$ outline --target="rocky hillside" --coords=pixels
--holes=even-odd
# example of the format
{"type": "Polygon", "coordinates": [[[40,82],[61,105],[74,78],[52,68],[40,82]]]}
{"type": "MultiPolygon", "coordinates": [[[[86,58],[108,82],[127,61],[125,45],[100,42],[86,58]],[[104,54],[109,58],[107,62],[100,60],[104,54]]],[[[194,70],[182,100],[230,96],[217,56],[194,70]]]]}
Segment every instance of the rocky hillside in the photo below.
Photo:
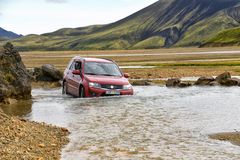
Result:
{"type": "Polygon", "coordinates": [[[18,38],[22,36],[23,35],[20,35],[10,31],[8,31],[0,27],[0,40],[8,39],[6,40],[18,38]]]}
{"type": "Polygon", "coordinates": [[[19,54],[17,50],[16,51],[11,43],[8,43],[2,47],[0,50],[0,99],[0,103],[11,103],[12,98],[13,99],[30,99],[31,97],[31,87],[30,78],[23,63],[19,54]]]}
{"type": "Polygon", "coordinates": [[[71,28],[59,30],[55,32],[41,35],[31,35],[12,41],[19,48],[23,50],[82,50],[97,49],[101,50],[106,49],[141,49],[166,47],[183,46],[199,46],[225,29],[229,29],[240,26],[239,21],[240,23],[240,0],[160,0],[155,3],[121,20],[114,23],[102,26],[101,25],[78,28],[71,29],[71,28]]]}

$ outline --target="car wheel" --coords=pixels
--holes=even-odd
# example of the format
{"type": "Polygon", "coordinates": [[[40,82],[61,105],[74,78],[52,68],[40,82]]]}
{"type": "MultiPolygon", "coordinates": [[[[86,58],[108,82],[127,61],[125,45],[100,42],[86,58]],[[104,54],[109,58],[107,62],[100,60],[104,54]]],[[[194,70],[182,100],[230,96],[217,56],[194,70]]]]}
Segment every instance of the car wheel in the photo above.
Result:
{"type": "Polygon", "coordinates": [[[68,94],[67,91],[67,82],[64,82],[63,84],[62,91],[63,96],[64,95],[68,94]]]}
{"type": "Polygon", "coordinates": [[[79,96],[80,98],[84,98],[85,96],[85,91],[83,86],[80,86],[80,91],[79,96]]]}

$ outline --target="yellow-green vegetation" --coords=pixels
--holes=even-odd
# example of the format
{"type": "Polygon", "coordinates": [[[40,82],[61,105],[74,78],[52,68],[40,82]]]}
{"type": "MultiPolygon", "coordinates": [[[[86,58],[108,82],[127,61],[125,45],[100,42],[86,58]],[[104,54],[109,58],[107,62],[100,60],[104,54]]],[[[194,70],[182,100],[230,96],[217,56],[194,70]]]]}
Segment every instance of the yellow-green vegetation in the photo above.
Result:
{"type": "Polygon", "coordinates": [[[162,47],[164,46],[165,39],[163,37],[159,36],[154,36],[139,42],[132,47],[134,49],[152,49],[162,47]]]}
{"type": "Polygon", "coordinates": [[[30,35],[11,41],[18,48],[25,51],[30,50],[100,50],[131,49],[142,49],[157,48],[177,46],[198,46],[219,32],[224,30],[239,26],[238,20],[240,15],[237,7],[240,3],[239,0],[199,0],[195,1],[185,0],[178,1],[174,0],[160,0],[155,3],[117,22],[106,25],[101,25],[78,28],[65,28],[54,32],[41,35],[30,35]]]}
{"type": "Polygon", "coordinates": [[[230,29],[223,31],[218,34],[214,37],[207,41],[206,44],[203,45],[208,46],[231,46],[235,45],[239,46],[240,44],[240,28],[238,27],[239,28],[230,29]]]}

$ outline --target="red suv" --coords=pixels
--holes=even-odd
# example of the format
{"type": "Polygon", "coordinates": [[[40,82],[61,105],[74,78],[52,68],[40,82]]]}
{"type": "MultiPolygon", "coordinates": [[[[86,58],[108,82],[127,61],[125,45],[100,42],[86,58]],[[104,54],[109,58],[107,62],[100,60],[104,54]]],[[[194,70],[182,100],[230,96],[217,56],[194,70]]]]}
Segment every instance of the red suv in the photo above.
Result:
{"type": "Polygon", "coordinates": [[[104,59],[88,58],[74,57],[70,62],[64,73],[63,84],[63,88],[62,90],[63,94],[69,94],[75,97],[94,97],[107,96],[128,95],[133,95],[133,89],[132,85],[128,82],[129,74],[123,74],[116,63],[111,60],[104,59]]]}

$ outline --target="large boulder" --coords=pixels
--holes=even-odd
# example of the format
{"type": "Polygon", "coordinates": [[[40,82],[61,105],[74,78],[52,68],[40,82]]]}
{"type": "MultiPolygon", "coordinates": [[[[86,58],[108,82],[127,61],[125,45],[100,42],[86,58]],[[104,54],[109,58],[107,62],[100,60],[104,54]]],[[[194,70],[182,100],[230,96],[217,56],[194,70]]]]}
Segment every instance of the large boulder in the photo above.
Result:
{"type": "Polygon", "coordinates": [[[9,103],[11,98],[12,99],[30,99],[31,97],[31,80],[29,75],[24,65],[18,52],[13,46],[11,43],[7,43],[1,48],[0,49],[0,99],[0,103],[9,103]]]}
{"type": "Polygon", "coordinates": [[[240,84],[240,79],[236,78],[231,78],[231,74],[228,72],[224,72],[224,73],[218,76],[215,80],[217,82],[221,85],[224,86],[239,86],[240,84]]]}
{"type": "Polygon", "coordinates": [[[62,80],[63,76],[63,74],[60,70],[56,69],[53,65],[49,64],[46,64],[39,68],[37,67],[33,69],[32,74],[34,80],[37,81],[54,82],[56,82],[62,80]]]}
{"type": "Polygon", "coordinates": [[[219,83],[221,84],[221,82],[231,78],[231,74],[229,72],[225,72],[223,73],[218,76],[217,76],[215,80],[219,83]]]}
{"type": "Polygon", "coordinates": [[[54,80],[59,81],[57,80],[62,80],[63,76],[62,72],[57,69],[52,65],[50,64],[45,64],[47,65],[43,65],[42,68],[43,74],[50,77],[54,80]]]}
{"type": "Polygon", "coordinates": [[[202,86],[207,85],[211,85],[213,81],[214,81],[216,80],[212,77],[200,77],[195,83],[195,85],[201,85],[202,86]]]}

